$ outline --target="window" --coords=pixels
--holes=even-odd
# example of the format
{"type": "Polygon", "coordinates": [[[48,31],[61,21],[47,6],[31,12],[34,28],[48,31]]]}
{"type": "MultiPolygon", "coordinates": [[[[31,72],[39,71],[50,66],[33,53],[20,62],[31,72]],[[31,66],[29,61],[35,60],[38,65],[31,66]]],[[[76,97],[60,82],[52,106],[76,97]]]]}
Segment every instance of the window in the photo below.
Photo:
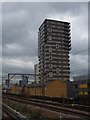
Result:
{"type": "Polygon", "coordinates": [[[88,85],[86,84],[84,84],[84,88],[88,88],[88,85]]]}
{"type": "Polygon", "coordinates": [[[43,66],[46,67],[46,65],[43,66]]]}
{"type": "Polygon", "coordinates": [[[53,76],[52,72],[49,72],[49,77],[53,77],[53,76]]]}
{"type": "Polygon", "coordinates": [[[83,95],[83,92],[79,92],[79,95],[83,95]]]}
{"type": "Polygon", "coordinates": [[[56,73],[59,73],[60,71],[60,69],[58,67],[56,70],[56,73]]]}
{"type": "Polygon", "coordinates": [[[57,27],[55,25],[51,25],[52,29],[53,28],[57,27]]]}
{"type": "Polygon", "coordinates": [[[75,96],[79,95],[78,94],[77,90],[75,93],[74,91],[75,96]]]}
{"type": "Polygon", "coordinates": [[[84,89],[84,84],[82,85],[83,87],[84,89]]]}
{"type": "Polygon", "coordinates": [[[41,62],[41,66],[43,66],[43,62],[41,62]]]}
{"type": "Polygon", "coordinates": [[[52,29],[50,28],[48,28],[48,32],[52,32],[52,29]]]}
{"type": "Polygon", "coordinates": [[[81,84],[80,83],[79,88],[83,88],[83,85],[81,84]]]}
{"type": "Polygon", "coordinates": [[[64,38],[61,38],[61,40],[64,40],[64,38]]]}
{"type": "Polygon", "coordinates": [[[56,44],[56,49],[59,49],[59,44],[56,44]]]}
{"type": "Polygon", "coordinates": [[[49,60],[52,60],[52,56],[49,56],[49,60]]]}
{"type": "Polygon", "coordinates": [[[88,92],[84,92],[84,95],[88,95],[88,92]]]}
{"type": "Polygon", "coordinates": [[[52,69],[52,64],[49,64],[49,68],[52,69]]]}
{"type": "Polygon", "coordinates": [[[50,46],[49,51],[50,52],[52,52],[52,48],[50,46]]]}
{"type": "Polygon", "coordinates": [[[88,88],[88,85],[86,84],[81,84],[80,83],[79,88],[88,88]]]}
{"type": "Polygon", "coordinates": [[[49,40],[52,40],[52,36],[49,36],[49,40]]]}
{"type": "Polygon", "coordinates": [[[78,88],[78,85],[76,84],[75,83],[74,88],[78,88]]]}

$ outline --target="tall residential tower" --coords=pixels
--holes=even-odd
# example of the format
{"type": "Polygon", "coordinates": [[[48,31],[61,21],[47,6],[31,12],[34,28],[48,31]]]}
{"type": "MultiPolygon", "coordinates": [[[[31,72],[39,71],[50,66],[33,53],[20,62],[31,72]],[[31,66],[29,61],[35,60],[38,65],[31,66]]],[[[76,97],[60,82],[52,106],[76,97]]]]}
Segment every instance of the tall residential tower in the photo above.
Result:
{"type": "Polygon", "coordinates": [[[56,80],[60,80],[65,81],[69,80],[70,70],[69,56],[69,52],[71,49],[70,31],[70,23],[66,22],[53,20],[47,19],[45,19],[41,26],[40,26],[38,34],[38,55],[39,59],[40,75],[40,80],[46,82],[44,81],[56,80]]]}

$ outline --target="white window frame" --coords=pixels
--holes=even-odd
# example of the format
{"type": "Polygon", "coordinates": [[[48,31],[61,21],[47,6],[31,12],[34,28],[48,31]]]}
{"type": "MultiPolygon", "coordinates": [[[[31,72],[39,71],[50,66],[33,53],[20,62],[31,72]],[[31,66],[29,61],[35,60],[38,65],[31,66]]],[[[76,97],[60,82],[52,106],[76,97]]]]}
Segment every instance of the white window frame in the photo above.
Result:
{"type": "Polygon", "coordinates": [[[49,72],[49,77],[53,77],[53,73],[51,72],[49,72]]]}
{"type": "Polygon", "coordinates": [[[49,64],[49,69],[52,69],[53,67],[53,65],[51,64],[49,64]]]}
{"type": "Polygon", "coordinates": [[[50,54],[49,59],[50,60],[52,60],[52,56],[50,54]]]}
{"type": "Polygon", "coordinates": [[[59,49],[60,45],[58,44],[56,44],[56,49],[59,49]]]}
{"type": "Polygon", "coordinates": [[[52,52],[52,48],[50,46],[49,51],[50,52],[52,52]]]}
{"type": "Polygon", "coordinates": [[[60,68],[56,68],[56,73],[60,73],[60,68]]]}
{"type": "Polygon", "coordinates": [[[52,36],[49,35],[48,38],[50,40],[52,40],[52,36]]]}

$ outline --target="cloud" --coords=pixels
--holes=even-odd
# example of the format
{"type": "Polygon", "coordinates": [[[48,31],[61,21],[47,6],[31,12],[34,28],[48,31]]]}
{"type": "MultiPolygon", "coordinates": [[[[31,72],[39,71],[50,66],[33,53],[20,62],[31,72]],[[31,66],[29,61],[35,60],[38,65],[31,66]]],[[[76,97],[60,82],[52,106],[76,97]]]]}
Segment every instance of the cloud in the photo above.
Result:
{"type": "Polygon", "coordinates": [[[18,68],[23,69],[27,68],[25,69],[33,68],[34,63],[32,62],[34,61],[29,61],[25,62],[21,60],[17,59],[7,59],[4,61],[3,59],[3,64],[5,65],[9,65],[11,68],[12,66],[18,68]]]}
{"type": "MultiPolygon", "coordinates": [[[[59,3],[54,2],[50,3],[34,3],[20,2],[22,3],[14,2],[16,3],[11,2],[9,3],[3,3],[3,16],[2,20],[3,20],[2,26],[3,30],[2,28],[3,35],[2,33],[3,60],[3,73],[14,72],[26,72],[28,73],[33,72],[33,67],[35,63],[38,63],[38,29],[41,24],[45,18],[52,18],[52,19],[68,21],[71,23],[71,41],[72,49],[71,54],[72,58],[71,59],[71,63],[75,64],[79,64],[80,63],[86,61],[86,59],[87,53],[80,53],[79,55],[75,56],[73,55],[77,52],[84,49],[88,48],[88,40],[87,36],[88,30],[88,22],[87,24],[88,16],[88,3],[76,3],[78,2],[72,3],[74,2],[68,3],[63,3],[65,2],[59,3]]],[[[86,68],[83,64],[83,67],[85,72],[86,68]]]]}
{"type": "Polygon", "coordinates": [[[31,57],[27,58],[29,57],[21,59],[19,58],[15,59],[13,58],[9,59],[11,58],[7,58],[3,59],[2,64],[3,62],[3,72],[6,73],[7,73],[7,72],[9,68],[9,74],[11,72],[12,74],[12,72],[16,73],[20,72],[18,73],[24,73],[22,72],[27,73],[31,73],[29,72],[33,73],[34,71],[34,64],[36,63],[37,57],[33,57],[29,58],[31,57]]]}

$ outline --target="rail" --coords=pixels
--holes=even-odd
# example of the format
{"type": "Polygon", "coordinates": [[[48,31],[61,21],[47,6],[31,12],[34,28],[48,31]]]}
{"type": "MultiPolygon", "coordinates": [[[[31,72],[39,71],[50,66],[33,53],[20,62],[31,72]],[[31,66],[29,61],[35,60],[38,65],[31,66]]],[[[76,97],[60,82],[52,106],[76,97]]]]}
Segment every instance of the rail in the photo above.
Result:
{"type": "Polygon", "coordinates": [[[25,117],[13,109],[7,105],[3,103],[2,104],[2,110],[9,116],[10,120],[27,120],[26,117],[25,117]]]}
{"type": "Polygon", "coordinates": [[[27,104],[31,104],[31,105],[40,107],[54,111],[58,112],[62,112],[66,114],[69,114],[77,116],[82,118],[82,120],[86,120],[84,119],[89,120],[90,116],[90,113],[88,112],[78,110],[72,109],[66,107],[58,106],[56,104],[43,101],[45,102],[41,103],[43,102],[39,103],[41,102],[27,100],[23,98],[24,99],[16,98],[10,98],[9,96],[9,99],[15,101],[27,104]]]}

